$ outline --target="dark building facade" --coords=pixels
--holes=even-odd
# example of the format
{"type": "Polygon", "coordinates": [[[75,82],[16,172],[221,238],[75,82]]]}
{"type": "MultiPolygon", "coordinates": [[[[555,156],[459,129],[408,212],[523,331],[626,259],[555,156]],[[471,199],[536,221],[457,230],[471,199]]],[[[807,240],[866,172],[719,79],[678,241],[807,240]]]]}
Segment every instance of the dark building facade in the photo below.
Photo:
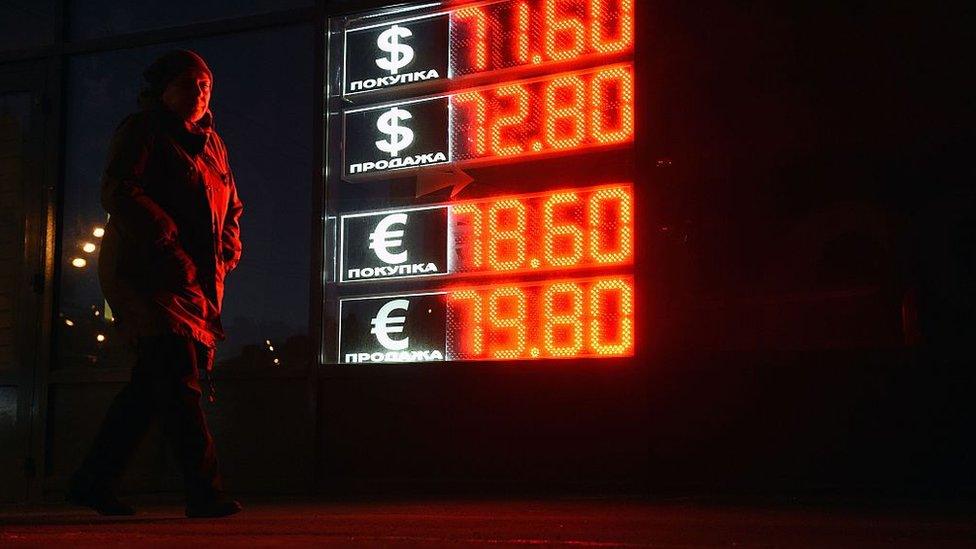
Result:
{"type": "MultiPolygon", "coordinates": [[[[340,17],[385,7],[385,2],[290,0],[241,2],[157,1],[129,5],[108,1],[45,0],[0,3],[0,451],[0,502],[58,498],[112,398],[128,378],[133,354],[113,333],[113,314],[99,291],[96,263],[105,216],[97,191],[110,136],[122,117],[135,110],[142,70],[160,53],[177,47],[200,51],[215,72],[212,109],[244,201],[242,264],[228,279],[223,317],[228,339],[217,350],[217,403],[206,405],[229,489],[242,492],[331,493],[366,490],[816,490],[823,489],[972,491],[976,482],[971,463],[974,377],[964,352],[974,338],[972,124],[963,59],[968,10],[950,3],[933,8],[890,3],[634,2],[636,107],[632,165],[637,196],[637,335],[633,357],[605,361],[526,361],[396,365],[337,365],[325,349],[336,336],[328,286],[332,224],[327,164],[338,151],[329,128],[336,66],[329,58],[330,31],[340,17]]],[[[139,492],[178,490],[177,468],[155,433],[143,445],[123,488],[139,492]]],[[[540,169],[560,171],[558,160],[540,169]]]]}

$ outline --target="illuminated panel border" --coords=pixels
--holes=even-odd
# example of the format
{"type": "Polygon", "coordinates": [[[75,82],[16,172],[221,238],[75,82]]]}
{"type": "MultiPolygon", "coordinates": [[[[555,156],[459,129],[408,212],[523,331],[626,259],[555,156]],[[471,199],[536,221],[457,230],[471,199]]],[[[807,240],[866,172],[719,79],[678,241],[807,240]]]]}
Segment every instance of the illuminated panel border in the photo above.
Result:
{"type": "MultiPolygon", "coordinates": [[[[342,215],[339,224],[339,282],[352,283],[425,277],[446,277],[511,276],[546,272],[628,266],[633,262],[634,228],[633,184],[626,182],[579,188],[560,188],[543,192],[501,196],[415,207],[379,210],[342,215]],[[432,272],[428,274],[395,274],[350,278],[346,272],[347,238],[347,220],[366,217],[384,217],[446,208],[445,272],[432,272]],[[608,211],[616,215],[611,223],[608,211]]],[[[414,259],[410,264],[426,263],[424,251],[397,247],[393,251],[399,253],[405,249],[414,259]]],[[[409,223],[404,230],[411,230],[409,223]]]]}
{"type": "Polygon", "coordinates": [[[519,282],[477,286],[452,286],[437,291],[342,298],[339,303],[338,358],[341,363],[403,363],[435,361],[561,359],[599,358],[632,356],[634,352],[634,281],[632,276],[621,275],[534,282],[519,282]],[[342,354],[344,305],[354,303],[376,302],[374,316],[365,322],[359,317],[356,326],[364,332],[351,336],[364,338],[373,346],[342,354]],[[427,310],[401,305],[393,319],[388,306],[397,302],[436,297],[426,303],[427,310]],[[408,316],[430,314],[435,307],[442,308],[435,315],[443,315],[445,325],[441,326],[408,316]],[[396,341],[380,342],[380,337],[394,332],[399,336],[396,341]],[[410,341],[423,342],[415,347],[410,341]],[[394,342],[402,345],[391,349],[394,342]]]}
{"type": "MultiPolygon", "coordinates": [[[[453,163],[459,167],[526,160],[631,145],[636,130],[634,120],[634,73],[632,63],[617,64],[468,89],[461,91],[346,110],[343,114],[344,141],[348,128],[347,115],[402,107],[409,111],[410,105],[448,98],[447,161],[403,166],[403,158],[396,167],[369,168],[359,172],[350,172],[345,149],[342,156],[342,170],[347,181],[400,171],[424,169],[425,167],[453,163]],[[592,103],[596,95],[603,101],[607,95],[601,85],[613,77],[619,78],[619,101],[599,105],[592,103]],[[615,114],[616,129],[607,129],[602,115],[609,111],[615,114]],[[499,109],[513,112],[490,112],[489,103],[493,105],[507,104],[499,109]],[[575,90],[569,96],[559,93],[562,88],[575,90]],[[461,108],[462,104],[474,103],[473,107],[461,108]],[[577,103],[567,104],[567,96],[577,103]],[[567,127],[576,128],[568,131],[576,135],[567,135],[567,127]],[[581,88],[584,94],[582,99],[577,93],[581,88]],[[463,140],[462,135],[473,136],[463,140]]],[[[390,159],[380,159],[389,165],[390,159]]]]}

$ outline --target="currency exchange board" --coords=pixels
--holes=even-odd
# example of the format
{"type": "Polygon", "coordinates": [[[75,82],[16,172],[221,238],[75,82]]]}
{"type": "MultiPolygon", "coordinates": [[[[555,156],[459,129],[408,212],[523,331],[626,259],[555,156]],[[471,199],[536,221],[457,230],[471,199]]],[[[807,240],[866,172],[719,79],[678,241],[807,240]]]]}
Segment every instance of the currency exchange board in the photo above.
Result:
{"type": "Polygon", "coordinates": [[[325,158],[324,318],[323,363],[356,364],[567,359],[590,360],[633,356],[636,344],[635,217],[640,215],[635,186],[634,0],[497,0],[403,5],[333,18],[328,29],[325,158]]]}

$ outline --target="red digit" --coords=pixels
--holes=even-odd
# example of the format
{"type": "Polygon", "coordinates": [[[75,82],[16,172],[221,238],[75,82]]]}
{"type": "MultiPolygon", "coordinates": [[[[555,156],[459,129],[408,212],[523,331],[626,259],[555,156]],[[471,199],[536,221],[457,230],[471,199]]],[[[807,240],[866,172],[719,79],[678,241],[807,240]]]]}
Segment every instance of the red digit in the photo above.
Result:
{"type": "Polygon", "coordinates": [[[511,99],[514,104],[514,111],[495,117],[491,124],[490,131],[490,138],[492,153],[499,156],[510,156],[519,154],[523,152],[523,145],[519,142],[503,144],[503,132],[506,128],[522,126],[529,114],[529,93],[524,86],[515,84],[500,87],[495,90],[496,98],[500,103],[502,99],[511,99]]]}
{"type": "Polygon", "coordinates": [[[591,135],[598,143],[607,144],[622,142],[632,139],[634,130],[634,91],[633,76],[629,67],[614,67],[599,71],[590,82],[591,135]],[[612,98],[611,91],[617,95],[612,98]]]}
{"type": "Polygon", "coordinates": [[[559,7],[568,3],[562,0],[544,0],[544,46],[547,57],[553,61],[559,61],[571,59],[580,55],[586,47],[585,40],[586,35],[584,23],[576,17],[560,15],[559,7]]]}
{"type": "Polygon", "coordinates": [[[464,203],[451,206],[451,212],[453,217],[460,218],[468,215],[469,225],[467,236],[466,256],[468,265],[463,265],[466,267],[481,268],[483,261],[482,257],[483,255],[482,250],[484,243],[482,232],[482,215],[481,208],[477,205],[473,203],[464,203]]]}
{"type": "Polygon", "coordinates": [[[618,187],[601,189],[593,193],[589,200],[590,252],[591,258],[598,263],[622,263],[631,259],[633,252],[633,214],[632,197],[629,189],[618,187]],[[614,223],[604,219],[604,212],[605,206],[616,204],[618,218],[614,223]],[[604,242],[606,235],[614,236],[608,247],[604,242]]]}
{"type": "Polygon", "coordinates": [[[545,87],[544,97],[545,105],[545,112],[544,137],[549,146],[555,149],[566,149],[579,146],[586,138],[586,119],[584,107],[586,103],[586,88],[581,78],[575,74],[552,79],[545,87]]]}
{"type": "Polygon", "coordinates": [[[492,204],[489,208],[487,216],[488,244],[488,260],[489,268],[498,271],[514,270],[524,265],[526,253],[526,210],[524,204],[516,199],[503,199],[492,204]],[[508,217],[514,216],[514,222],[502,223],[502,217],[506,211],[512,212],[508,217]]]}
{"type": "Polygon", "coordinates": [[[626,355],[633,347],[633,290],[629,281],[618,279],[603,279],[592,285],[589,292],[590,298],[590,346],[597,355],[626,355]],[[606,305],[614,293],[617,295],[617,311],[609,311],[606,305]],[[616,326],[605,326],[604,323],[616,319],[616,326]],[[608,341],[608,334],[615,336],[613,341],[608,341]]]}
{"type": "Polygon", "coordinates": [[[526,299],[522,290],[514,286],[497,288],[490,293],[488,299],[488,317],[495,334],[499,331],[503,331],[509,334],[510,347],[504,348],[491,348],[491,353],[494,358],[505,359],[512,359],[523,355],[526,344],[526,299]]]}
{"type": "Polygon", "coordinates": [[[606,0],[590,0],[590,11],[591,47],[593,51],[605,54],[624,51],[631,47],[633,40],[633,0],[618,0],[620,6],[614,15],[618,26],[616,36],[608,36],[607,27],[609,22],[612,18],[606,12],[606,0]]]}
{"type": "Polygon", "coordinates": [[[578,355],[583,345],[583,291],[577,283],[554,283],[543,290],[543,336],[545,349],[551,356],[560,357],[566,357],[578,355]],[[561,326],[565,328],[569,337],[559,337],[556,328],[561,326]],[[557,341],[566,341],[564,345],[559,345],[557,341]]]}
{"type": "Polygon", "coordinates": [[[455,16],[462,21],[470,21],[469,24],[474,26],[473,34],[474,32],[473,45],[467,46],[471,53],[471,57],[470,62],[476,71],[483,71],[487,69],[488,56],[487,51],[487,29],[488,25],[486,12],[480,7],[468,7],[460,9],[455,12],[455,16]]]}
{"type": "Polygon", "coordinates": [[[574,205],[579,203],[579,196],[574,191],[552,194],[543,206],[543,250],[547,263],[554,266],[569,266],[578,264],[582,260],[584,235],[582,230],[574,224],[557,222],[556,215],[556,208],[561,205],[574,205]],[[557,250],[557,237],[560,243],[568,244],[569,252],[560,254],[568,246],[561,246],[562,250],[557,250]]]}
{"type": "Polygon", "coordinates": [[[524,64],[529,63],[529,41],[530,9],[527,2],[523,1],[516,4],[514,11],[516,34],[516,39],[513,44],[514,48],[514,58],[518,64],[524,64]]]}
{"type": "Polygon", "coordinates": [[[476,91],[459,93],[453,96],[453,101],[455,105],[462,106],[466,106],[469,114],[469,125],[473,127],[473,131],[464,133],[469,133],[468,141],[472,143],[472,148],[475,155],[479,156],[483,156],[487,153],[486,132],[487,112],[486,101],[483,94],[476,91]]]}
{"type": "Polygon", "coordinates": [[[481,296],[474,290],[459,290],[449,294],[449,299],[452,309],[457,315],[456,325],[461,327],[462,331],[468,331],[470,336],[461,340],[459,352],[461,356],[481,356],[484,349],[484,338],[482,306],[481,296]]]}

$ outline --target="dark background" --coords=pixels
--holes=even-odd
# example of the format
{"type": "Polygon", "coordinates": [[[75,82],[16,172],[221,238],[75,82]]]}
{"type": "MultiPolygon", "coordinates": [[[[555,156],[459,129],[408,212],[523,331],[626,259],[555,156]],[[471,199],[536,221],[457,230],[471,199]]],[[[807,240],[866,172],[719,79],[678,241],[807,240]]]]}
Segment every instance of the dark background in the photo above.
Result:
{"type": "Polygon", "coordinates": [[[974,241],[971,88],[964,31],[972,21],[972,6],[954,2],[923,6],[906,2],[746,2],[697,5],[670,2],[654,11],[661,63],[661,147],[672,162],[659,211],[666,220],[666,315],[661,342],[670,358],[651,377],[651,460],[666,464],[650,475],[672,481],[757,488],[842,486],[847,489],[972,491],[974,444],[967,427],[974,417],[969,347],[974,340],[974,241]]]}
{"type": "MultiPolygon", "coordinates": [[[[60,130],[45,134],[44,147],[54,155],[58,232],[56,267],[48,270],[52,312],[76,293],[98,301],[67,266],[73,217],[93,208],[90,195],[111,129],[134,104],[140,69],[169,47],[197,47],[215,69],[214,105],[246,205],[242,272],[228,283],[228,309],[258,327],[227,350],[220,399],[210,415],[231,489],[261,491],[467,490],[481,492],[551,490],[837,492],[971,496],[976,488],[972,342],[976,340],[971,33],[974,9],[966,2],[667,2],[637,2],[640,129],[637,155],[652,202],[641,214],[642,272],[652,288],[643,297],[646,360],[517,368],[480,364],[450,369],[427,366],[355,370],[316,367],[314,307],[319,197],[316,48],[321,17],[381,4],[377,2],[266,3],[184,2],[121,4],[94,2],[0,3],[0,29],[37,28],[20,41],[1,41],[0,70],[42,65],[41,93],[53,107],[34,110],[36,123],[60,130]],[[263,334],[293,339],[292,372],[274,368],[263,334]]],[[[63,364],[64,340],[42,326],[39,348],[52,347],[55,359],[36,358],[35,399],[4,406],[0,428],[16,434],[25,420],[32,426],[25,476],[43,494],[57,494],[126,373],[121,366],[94,373],[108,358],[63,364]]],[[[129,491],[172,490],[172,461],[151,441],[127,481],[129,491]]]]}

